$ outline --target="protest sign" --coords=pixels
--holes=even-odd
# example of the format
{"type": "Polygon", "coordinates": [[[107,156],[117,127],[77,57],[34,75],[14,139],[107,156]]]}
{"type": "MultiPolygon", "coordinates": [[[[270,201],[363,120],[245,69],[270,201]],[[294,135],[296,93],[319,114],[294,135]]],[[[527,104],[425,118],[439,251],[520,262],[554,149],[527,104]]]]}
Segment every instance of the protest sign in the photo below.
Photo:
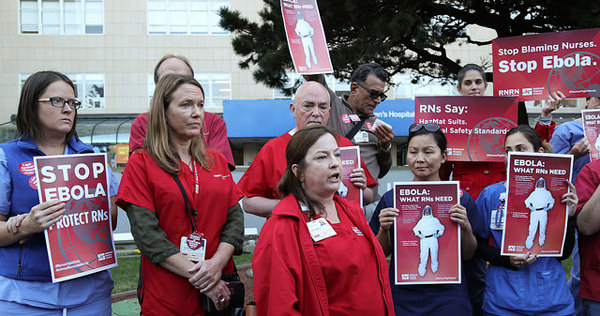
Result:
{"type": "Polygon", "coordinates": [[[111,218],[109,204],[108,170],[106,166],[106,154],[80,154],[76,155],[46,156],[34,157],[34,162],[40,203],[52,200],[59,200],[65,203],[65,212],[61,220],[44,231],[53,282],[59,282],[76,278],[108,269],[117,265],[115,248],[112,233],[111,218]]]}
{"type": "Polygon", "coordinates": [[[516,126],[518,109],[518,105],[515,98],[507,97],[459,96],[446,96],[442,97],[415,97],[415,123],[425,124],[434,123],[440,126],[448,141],[447,150],[447,159],[451,161],[473,161],[500,162],[504,161],[504,139],[507,131],[516,126]]]}
{"type": "Polygon", "coordinates": [[[342,182],[338,191],[339,195],[347,199],[352,201],[356,201],[361,208],[363,204],[363,194],[362,190],[354,185],[350,180],[350,175],[354,169],[360,168],[360,150],[358,146],[349,146],[347,147],[340,147],[341,160],[342,166],[342,182]]]}
{"type": "Polygon", "coordinates": [[[600,28],[578,30],[501,38],[492,41],[493,58],[494,92],[495,96],[517,96],[519,101],[546,100],[551,93],[560,91],[568,98],[577,98],[586,97],[600,92],[600,28]]]}
{"type": "Polygon", "coordinates": [[[600,129],[600,109],[594,109],[592,110],[582,110],[582,119],[584,134],[590,145],[590,153],[589,153],[591,162],[600,158],[600,139],[599,135],[600,129]]]}
{"type": "Polygon", "coordinates": [[[312,74],[333,73],[333,68],[331,62],[324,32],[316,0],[280,0],[281,8],[288,45],[293,62],[297,73],[302,74],[312,74]]]}
{"type": "Polygon", "coordinates": [[[460,232],[459,226],[450,219],[449,212],[450,208],[459,202],[459,183],[455,181],[447,181],[445,182],[414,182],[394,183],[394,207],[399,210],[399,214],[394,221],[394,252],[395,260],[394,264],[396,279],[394,283],[398,285],[421,284],[461,283],[461,265],[460,232]]]}
{"type": "Polygon", "coordinates": [[[571,178],[573,157],[569,155],[517,152],[509,152],[508,161],[508,180],[507,195],[501,252],[502,255],[515,255],[531,253],[540,256],[561,256],[566,233],[568,213],[565,204],[561,203],[562,196],[569,191],[567,181],[571,178]]]}

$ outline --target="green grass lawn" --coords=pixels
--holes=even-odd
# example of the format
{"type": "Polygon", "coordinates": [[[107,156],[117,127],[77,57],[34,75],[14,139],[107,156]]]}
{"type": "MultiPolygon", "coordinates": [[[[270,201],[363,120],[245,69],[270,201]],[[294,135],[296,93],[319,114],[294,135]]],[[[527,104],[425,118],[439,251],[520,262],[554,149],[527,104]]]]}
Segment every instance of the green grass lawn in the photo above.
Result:
{"type": "MultiPolygon", "coordinates": [[[[114,280],[114,287],[112,294],[124,292],[137,289],[140,259],[140,255],[130,254],[118,256],[118,266],[110,270],[114,280]]],[[[252,254],[243,254],[239,256],[234,256],[234,262],[238,265],[246,264],[251,262],[252,254]]]]}

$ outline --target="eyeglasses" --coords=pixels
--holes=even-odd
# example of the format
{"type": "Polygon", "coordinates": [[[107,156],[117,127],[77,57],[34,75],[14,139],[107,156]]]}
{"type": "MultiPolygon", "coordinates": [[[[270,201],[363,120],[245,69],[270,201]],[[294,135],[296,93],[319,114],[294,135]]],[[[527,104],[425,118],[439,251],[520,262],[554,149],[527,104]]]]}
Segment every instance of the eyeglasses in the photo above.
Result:
{"type": "Polygon", "coordinates": [[[422,129],[425,129],[426,131],[434,133],[440,130],[440,126],[438,124],[432,123],[423,124],[417,123],[413,123],[409,128],[409,133],[413,133],[417,132],[422,129]]]}
{"type": "Polygon", "coordinates": [[[64,108],[64,106],[68,104],[71,109],[77,110],[81,108],[81,101],[80,101],[76,99],[72,99],[66,100],[60,97],[49,97],[51,98],[39,99],[37,100],[40,102],[49,102],[52,106],[60,108],[64,108]]]}
{"type": "Polygon", "coordinates": [[[359,82],[356,82],[358,86],[366,90],[369,94],[370,98],[374,99],[380,98],[382,103],[387,97],[388,96],[384,93],[374,89],[369,89],[359,82]]]}

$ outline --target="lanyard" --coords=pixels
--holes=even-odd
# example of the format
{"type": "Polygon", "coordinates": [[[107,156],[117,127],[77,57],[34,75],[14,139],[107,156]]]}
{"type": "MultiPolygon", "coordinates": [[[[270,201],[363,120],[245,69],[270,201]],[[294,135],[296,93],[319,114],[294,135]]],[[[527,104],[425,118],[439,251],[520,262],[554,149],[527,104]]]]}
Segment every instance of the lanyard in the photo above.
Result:
{"type": "MultiPolygon", "coordinates": [[[[173,174],[172,175],[172,176],[179,188],[183,197],[185,203],[186,211],[188,215],[190,222],[191,230],[192,228],[192,234],[196,232],[195,222],[197,213],[196,209],[194,209],[190,208],[188,197],[177,175],[173,174]]],[[[196,183],[195,182],[196,190],[198,189],[198,184],[196,183]]]]}

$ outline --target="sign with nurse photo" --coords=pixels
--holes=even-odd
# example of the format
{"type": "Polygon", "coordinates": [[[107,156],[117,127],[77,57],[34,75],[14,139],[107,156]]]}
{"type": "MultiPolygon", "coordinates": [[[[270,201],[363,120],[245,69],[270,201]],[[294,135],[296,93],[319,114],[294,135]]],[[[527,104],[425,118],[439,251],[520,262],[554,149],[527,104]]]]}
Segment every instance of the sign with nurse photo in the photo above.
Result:
{"type": "Polygon", "coordinates": [[[599,135],[600,131],[600,109],[594,109],[590,110],[581,110],[583,128],[585,137],[588,141],[590,145],[590,160],[593,161],[600,159],[600,139],[599,135]]]}
{"type": "Polygon", "coordinates": [[[394,264],[396,280],[392,280],[396,285],[423,284],[461,283],[461,265],[460,230],[457,224],[450,219],[449,211],[451,207],[459,202],[459,185],[457,181],[434,182],[416,182],[394,183],[394,207],[400,211],[398,215],[394,220],[394,264]]]}
{"type": "Polygon", "coordinates": [[[315,74],[332,73],[333,69],[325,36],[321,19],[316,0],[281,0],[280,2],[287,41],[291,56],[297,73],[302,74],[315,74]]]}
{"type": "Polygon", "coordinates": [[[501,255],[518,255],[530,253],[540,256],[557,257],[561,256],[566,234],[568,214],[566,204],[561,203],[563,195],[570,191],[567,182],[571,179],[573,156],[569,155],[519,152],[509,152],[507,178],[507,197],[504,217],[505,221],[502,240],[501,255]]]}
{"type": "Polygon", "coordinates": [[[34,158],[35,169],[40,202],[45,202],[51,200],[58,200],[65,203],[65,213],[59,221],[44,231],[53,282],[60,282],[105,270],[117,265],[116,255],[112,231],[108,192],[108,175],[106,161],[106,154],[78,154],[80,155],[39,156],[34,158]]]}

